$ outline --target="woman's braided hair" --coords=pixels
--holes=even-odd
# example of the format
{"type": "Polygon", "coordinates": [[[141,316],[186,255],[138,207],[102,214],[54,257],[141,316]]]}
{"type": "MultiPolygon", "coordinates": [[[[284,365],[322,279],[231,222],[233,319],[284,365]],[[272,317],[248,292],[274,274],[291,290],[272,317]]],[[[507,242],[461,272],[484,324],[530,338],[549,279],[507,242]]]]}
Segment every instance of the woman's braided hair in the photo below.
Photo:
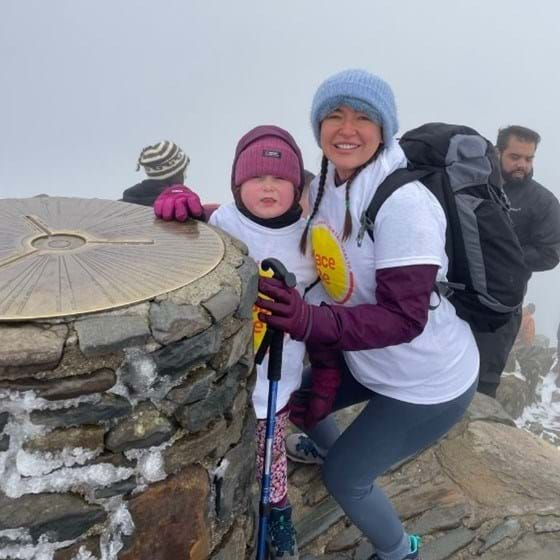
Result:
{"type": "MultiPolygon", "coordinates": [[[[301,237],[300,242],[300,253],[306,254],[307,239],[308,233],[313,219],[318,211],[320,203],[324,193],[325,186],[328,167],[328,159],[323,154],[321,166],[320,178],[317,195],[313,208],[301,237]]],[[[356,169],[346,183],[345,192],[345,203],[346,207],[342,241],[348,239],[352,232],[352,219],[350,211],[350,188],[353,182],[362,170],[375,160],[383,147],[381,143],[379,147],[372,157],[356,169]]]]}

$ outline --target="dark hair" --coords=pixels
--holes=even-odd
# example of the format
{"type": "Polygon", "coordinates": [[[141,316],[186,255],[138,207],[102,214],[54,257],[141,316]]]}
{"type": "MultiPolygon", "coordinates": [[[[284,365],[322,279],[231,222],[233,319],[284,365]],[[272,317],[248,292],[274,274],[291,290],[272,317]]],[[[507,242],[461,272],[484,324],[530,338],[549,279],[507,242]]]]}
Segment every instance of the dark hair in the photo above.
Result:
{"type": "Polygon", "coordinates": [[[499,129],[496,145],[498,151],[503,152],[507,147],[510,137],[514,136],[525,142],[535,143],[535,148],[539,143],[541,139],[540,135],[535,131],[526,127],[517,125],[511,125],[506,127],[499,129]]]}
{"type": "MultiPolygon", "coordinates": [[[[300,250],[302,254],[306,254],[307,236],[311,223],[317,212],[324,192],[328,167],[328,160],[324,154],[321,164],[320,178],[317,195],[312,211],[308,219],[300,241],[300,250]]],[[[348,239],[352,232],[352,218],[350,212],[350,188],[353,182],[362,170],[375,160],[383,146],[381,143],[379,147],[370,159],[356,169],[350,178],[346,181],[345,196],[346,207],[343,233],[342,240],[348,239]]]]}

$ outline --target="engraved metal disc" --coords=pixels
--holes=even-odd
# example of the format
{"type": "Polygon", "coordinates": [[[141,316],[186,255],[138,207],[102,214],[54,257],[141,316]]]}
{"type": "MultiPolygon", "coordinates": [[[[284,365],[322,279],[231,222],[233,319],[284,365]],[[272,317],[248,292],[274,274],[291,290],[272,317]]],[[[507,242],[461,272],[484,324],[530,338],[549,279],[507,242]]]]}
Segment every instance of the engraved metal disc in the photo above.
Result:
{"type": "Polygon", "coordinates": [[[224,245],[218,234],[203,223],[194,221],[183,224],[155,219],[152,208],[115,201],[59,197],[39,197],[27,199],[0,199],[0,321],[16,321],[84,314],[133,304],[182,287],[204,276],[217,266],[224,256],[224,245]]]}

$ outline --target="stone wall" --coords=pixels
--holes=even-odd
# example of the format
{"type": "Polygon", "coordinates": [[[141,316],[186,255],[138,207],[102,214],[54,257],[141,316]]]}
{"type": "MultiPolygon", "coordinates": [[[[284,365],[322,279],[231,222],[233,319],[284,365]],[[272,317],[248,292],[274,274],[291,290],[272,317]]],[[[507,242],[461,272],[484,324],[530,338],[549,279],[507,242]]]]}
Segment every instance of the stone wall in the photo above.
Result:
{"type": "Polygon", "coordinates": [[[211,273],[188,286],[146,302],[110,312],[58,320],[0,324],[0,548],[0,558],[82,559],[218,559],[243,558],[254,532],[254,420],[249,400],[252,387],[252,334],[251,311],[256,292],[256,268],[243,247],[224,236],[225,258],[211,273]]]}

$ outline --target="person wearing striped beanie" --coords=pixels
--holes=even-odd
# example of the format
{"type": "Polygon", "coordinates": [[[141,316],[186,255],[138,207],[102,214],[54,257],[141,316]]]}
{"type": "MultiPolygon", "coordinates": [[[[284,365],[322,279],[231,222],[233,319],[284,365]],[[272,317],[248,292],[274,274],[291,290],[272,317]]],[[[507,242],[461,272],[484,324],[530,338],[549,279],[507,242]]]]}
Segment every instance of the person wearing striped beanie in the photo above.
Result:
{"type": "Polygon", "coordinates": [[[185,199],[192,208],[192,215],[201,215],[203,211],[198,196],[184,185],[189,158],[177,144],[168,140],[164,140],[155,144],[144,147],[138,158],[136,171],[139,171],[142,167],[148,178],[127,189],[123,193],[122,201],[148,206],[153,206],[157,197],[164,192],[174,189],[185,199]]]}

